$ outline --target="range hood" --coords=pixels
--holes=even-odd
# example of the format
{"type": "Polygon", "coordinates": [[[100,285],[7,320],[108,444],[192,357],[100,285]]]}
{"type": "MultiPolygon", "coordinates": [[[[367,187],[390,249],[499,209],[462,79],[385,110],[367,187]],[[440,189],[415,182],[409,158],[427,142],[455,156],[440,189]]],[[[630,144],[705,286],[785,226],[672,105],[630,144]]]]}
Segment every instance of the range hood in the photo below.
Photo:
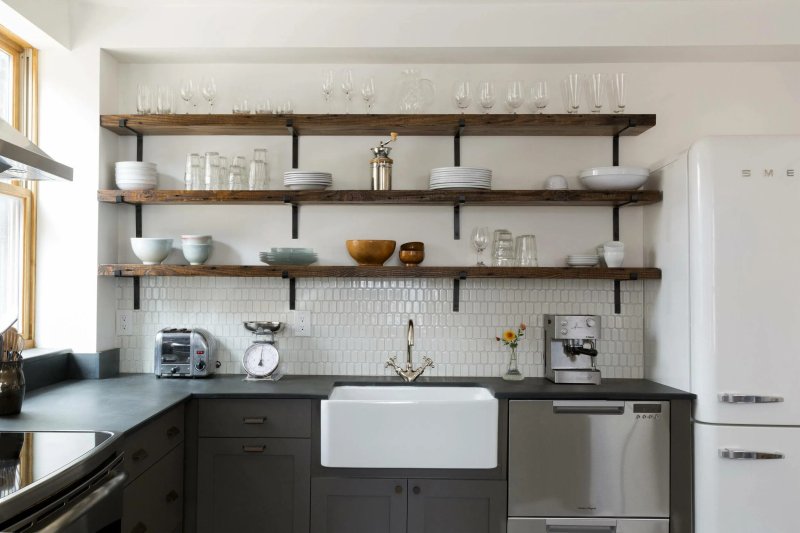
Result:
{"type": "Polygon", "coordinates": [[[62,180],[73,181],[73,169],[56,161],[51,158],[6,121],[0,118],[0,179],[4,178],[28,180],[62,180]]]}

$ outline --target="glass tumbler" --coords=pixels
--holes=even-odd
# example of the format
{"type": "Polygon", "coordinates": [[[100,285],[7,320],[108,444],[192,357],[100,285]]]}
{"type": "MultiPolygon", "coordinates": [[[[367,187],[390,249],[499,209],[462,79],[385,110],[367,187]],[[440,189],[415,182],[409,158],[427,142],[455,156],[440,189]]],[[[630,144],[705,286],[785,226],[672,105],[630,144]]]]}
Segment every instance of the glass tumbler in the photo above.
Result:
{"type": "Polygon", "coordinates": [[[514,243],[511,232],[504,229],[500,229],[494,231],[493,251],[492,262],[493,266],[514,266],[515,260],[514,243]]]}
{"type": "Polygon", "coordinates": [[[192,190],[194,187],[194,170],[197,168],[199,171],[199,155],[195,153],[191,153],[187,155],[185,169],[184,181],[186,190],[192,190]]]}
{"type": "Polygon", "coordinates": [[[204,190],[213,190],[218,185],[219,173],[219,166],[220,158],[218,152],[206,152],[205,157],[204,186],[204,190]]]}
{"type": "Polygon", "coordinates": [[[254,160],[250,162],[248,181],[248,190],[266,190],[268,187],[267,166],[266,162],[254,160]]]}
{"type": "Polygon", "coordinates": [[[538,260],[536,243],[536,239],[535,235],[521,235],[516,237],[516,265],[523,267],[538,267],[538,260]]]}
{"type": "Polygon", "coordinates": [[[245,190],[244,169],[241,167],[236,165],[232,165],[228,174],[228,182],[227,186],[228,190],[245,190]]]}

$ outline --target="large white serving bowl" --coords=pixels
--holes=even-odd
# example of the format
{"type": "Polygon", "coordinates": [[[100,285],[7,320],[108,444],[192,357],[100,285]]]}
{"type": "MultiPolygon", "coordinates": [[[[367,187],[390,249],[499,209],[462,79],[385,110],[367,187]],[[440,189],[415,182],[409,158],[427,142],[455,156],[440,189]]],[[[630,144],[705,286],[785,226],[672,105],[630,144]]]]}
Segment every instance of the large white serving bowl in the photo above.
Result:
{"type": "Polygon", "coordinates": [[[495,468],[498,463],[498,402],[486,388],[471,386],[410,386],[397,384],[381,386],[335,386],[328,400],[321,400],[321,465],[328,467],[379,468],[433,468],[488,469],[495,468]]]}
{"type": "Polygon", "coordinates": [[[202,265],[207,261],[210,255],[212,247],[211,244],[194,244],[183,242],[182,247],[183,255],[190,264],[191,265],[202,265]]]}
{"type": "Polygon", "coordinates": [[[579,179],[586,188],[592,190],[632,190],[637,189],[643,185],[647,180],[649,176],[649,169],[642,167],[595,167],[582,171],[579,175],[579,179]]]}
{"type": "Polygon", "coordinates": [[[173,240],[169,238],[131,238],[131,244],[134,254],[146,265],[152,265],[159,264],[167,258],[172,249],[172,244],[173,240]]]}

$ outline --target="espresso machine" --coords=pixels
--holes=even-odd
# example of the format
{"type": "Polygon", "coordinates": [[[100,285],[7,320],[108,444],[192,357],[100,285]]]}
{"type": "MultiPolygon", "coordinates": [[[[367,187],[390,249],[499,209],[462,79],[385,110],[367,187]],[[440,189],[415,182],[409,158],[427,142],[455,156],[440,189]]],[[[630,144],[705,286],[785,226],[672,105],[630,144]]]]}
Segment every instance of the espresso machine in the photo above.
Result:
{"type": "Polygon", "coordinates": [[[599,316],[591,315],[545,315],[545,376],[554,383],[578,384],[601,384],[601,374],[596,365],[596,358],[598,354],[595,342],[599,339],[601,320],[599,316]]]}

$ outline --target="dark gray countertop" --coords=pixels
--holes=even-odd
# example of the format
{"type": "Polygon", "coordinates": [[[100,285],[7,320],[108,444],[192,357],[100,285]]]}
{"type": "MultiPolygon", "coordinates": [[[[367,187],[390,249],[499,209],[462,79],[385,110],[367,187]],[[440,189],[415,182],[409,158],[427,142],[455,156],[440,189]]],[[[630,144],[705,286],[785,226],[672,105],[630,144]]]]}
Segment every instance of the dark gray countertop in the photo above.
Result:
{"type": "MultiPolygon", "coordinates": [[[[395,377],[325,376],[287,376],[277,382],[245,382],[240,375],[220,375],[207,379],[158,379],[152,374],[124,374],[119,377],[100,380],[66,381],[36,390],[26,396],[21,414],[0,417],[0,431],[41,430],[106,430],[118,432],[130,431],[167,409],[192,397],[207,398],[301,398],[326,399],[335,384],[360,383],[403,384],[395,377]]],[[[476,384],[489,388],[499,399],[553,399],[658,400],[691,399],[695,395],[646,380],[624,379],[606,379],[601,386],[571,385],[556,385],[542,378],[528,378],[521,382],[506,382],[499,378],[461,377],[457,378],[422,378],[416,383],[424,383],[457,386],[476,384]]]]}

